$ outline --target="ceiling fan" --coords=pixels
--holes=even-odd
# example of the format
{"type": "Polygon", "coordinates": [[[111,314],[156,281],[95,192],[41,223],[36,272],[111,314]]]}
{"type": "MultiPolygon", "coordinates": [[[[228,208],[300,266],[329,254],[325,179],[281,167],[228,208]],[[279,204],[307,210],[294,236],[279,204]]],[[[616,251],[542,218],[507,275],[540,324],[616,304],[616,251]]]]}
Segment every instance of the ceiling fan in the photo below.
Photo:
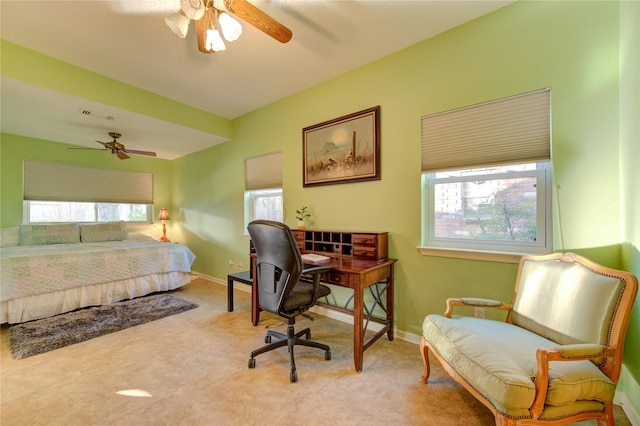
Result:
{"type": "Polygon", "coordinates": [[[110,142],[104,142],[96,140],[96,142],[101,144],[105,147],[103,149],[97,148],[69,148],[72,149],[77,149],[100,150],[108,150],[122,160],[131,158],[126,154],[132,154],[150,156],[156,157],[156,152],[126,149],[124,145],[116,141],[121,137],[121,134],[116,132],[111,132],[107,133],[114,139],[110,142]]]}
{"type": "Polygon", "coordinates": [[[242,27],[231,15],[237,17],[282,43],[287,43],[292,37],[292,31],[266,14],[246,0],[180,0],[180,10],[165,19],[166,24],[181,38],[186,38],[190,21],[195,20],[197,42],[199,51],[208,54],[227,49],[223,41],[233,42],[242,34],[242,27]]]}

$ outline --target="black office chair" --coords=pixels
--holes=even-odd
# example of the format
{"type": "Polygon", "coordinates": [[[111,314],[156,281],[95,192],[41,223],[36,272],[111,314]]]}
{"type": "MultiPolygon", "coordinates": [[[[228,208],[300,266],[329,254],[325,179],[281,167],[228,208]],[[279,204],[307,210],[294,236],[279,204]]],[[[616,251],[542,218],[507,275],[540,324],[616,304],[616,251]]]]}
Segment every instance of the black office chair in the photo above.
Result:
{"type": "Polygon", "coordinates": [[[325,351],[325,360],[331,360],[330,346],[309,340],[311,336],[309,327],[296,333],[294,327],[296,316],[301,315],[314,305],[317,299],[331,294],[330,288],[320,284],[320,274],[330,269],[326,267],[311,267],[304,270],[300,252],[290,228],[283,223],[263,220],[255,220],[248,225],[248,230],[256,249],[256,275],[260,309],[270,312],[287,319],[287,335],[269,330],[265,338],[265,346],[251,352],[248,364],[249,368],[255,368],[255,356],[280,347],[287,346],[291,361],[290,382],[297,382],[297,373],[294,358],[294,345],[301,345],[319,348],[325,351]],[[302,274],[313,277],[312,282],[299,281],[302,274]],[[271,343],[271,337],[276,337],[278,341],[271,343]]]}

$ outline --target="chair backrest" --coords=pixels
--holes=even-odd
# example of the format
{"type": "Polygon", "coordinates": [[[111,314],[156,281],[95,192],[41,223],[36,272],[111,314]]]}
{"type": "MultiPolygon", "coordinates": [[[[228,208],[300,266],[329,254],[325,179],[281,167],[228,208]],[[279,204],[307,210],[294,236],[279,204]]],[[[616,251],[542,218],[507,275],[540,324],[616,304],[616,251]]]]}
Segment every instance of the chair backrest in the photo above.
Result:
{"type": "Polygon", "coordinates": [[[621,358],[624,338],[638,288],[637,278],[630,273],[605,267],[573,253],[558,253],[545,256],[524,256],[520,262],[513,302],[513,310],[507,320],[513,323],[560,344],[594,343],[618,348],[621,358]]]}
{"type": "Polygon", "coordinates": [[[295,239],[289,227],[283,223],[263,220],[255,220],[248,225],[248,230],[256,250],[256,270],[258,287],[259,303],[262,309],[276,314],[280,311],[284,296],[290,293],[300,277],[303,266],[300,252],[295,239]]]}

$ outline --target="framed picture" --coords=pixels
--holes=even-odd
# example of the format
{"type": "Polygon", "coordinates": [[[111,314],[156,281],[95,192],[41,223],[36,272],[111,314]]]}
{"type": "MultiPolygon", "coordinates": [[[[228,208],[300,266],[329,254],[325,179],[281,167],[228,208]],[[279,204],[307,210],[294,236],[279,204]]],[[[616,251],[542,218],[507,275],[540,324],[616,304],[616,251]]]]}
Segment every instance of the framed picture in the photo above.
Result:
{"type": "Polygon", "coordinates": [[[368,109],[304,128],[303,133],[303,187],[375,180],[380,180],[380,105],[368,109]]]}

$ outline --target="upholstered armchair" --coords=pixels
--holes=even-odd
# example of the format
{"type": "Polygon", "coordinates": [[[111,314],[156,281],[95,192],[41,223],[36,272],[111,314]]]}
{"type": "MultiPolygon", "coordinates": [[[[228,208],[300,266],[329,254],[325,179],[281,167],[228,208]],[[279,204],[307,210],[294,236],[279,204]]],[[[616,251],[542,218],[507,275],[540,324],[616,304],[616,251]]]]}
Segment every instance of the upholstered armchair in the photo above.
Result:
{"type": "Polygon", "coordinates": [[[497,425],[564,425],[588,419],[596,419],[600,425],[613,425],[613,398],[621,370],[624,338],[638,288],[637,278],[629,273],[604,267],[578,255],[570,253],[535,257],[526,255],[520,261],[512,302],[508,303],[485,299],[463,298],[449,298],[444,315],[428,314],[424,320],[421,349],[425,370],[422,380],[427,384],[430,372],[429,352],[439,361],[450,375],[493,412],[497,425]],[[506,311],[506,322],[452,314],[455,308],[476,306],[506,311]]]}

